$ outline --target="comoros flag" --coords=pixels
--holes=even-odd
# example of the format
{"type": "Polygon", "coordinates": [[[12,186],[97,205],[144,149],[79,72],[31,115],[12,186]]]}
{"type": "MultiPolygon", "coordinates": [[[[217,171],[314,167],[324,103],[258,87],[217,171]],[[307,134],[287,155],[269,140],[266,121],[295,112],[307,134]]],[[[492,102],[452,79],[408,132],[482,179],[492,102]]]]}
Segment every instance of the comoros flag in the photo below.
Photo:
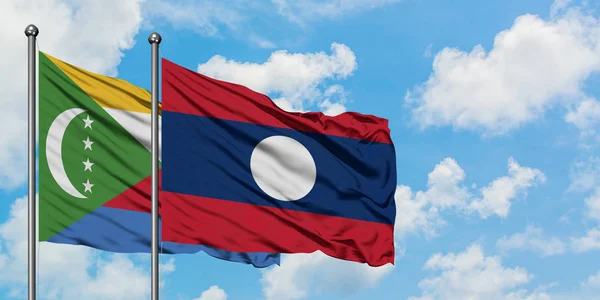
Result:
{"type": "MultiPolygon", "coordinates": [[[[151,203],[150,199],[151,173],[151,162],[150,93],[125,81],[92,73],[40,52],[39,58],[39,241],[87,246],[107,251],[126,253],[139,253],[150,252],[151,238],[151,203]]],[[[220,250],[215,248],[166,242],[162,244],[162,252],[167,254],[205,252],[217,258],[265,267],[279,262],[279,253],[243,253],[220,250]]]]}
{"type": "Polygon", "coordinates": [[[162,189],[163,241],[204,245],[232,251],[253,252],[310,253],[319,250],[332,257],[379,266],[394,262],[394,224],[396,211],[394,197],[396,182],[395,152],[387,120],[369,115],[346,113],[333,117],[317,113],[291,113],[281,110],[266,96],[242,86],[207,77],[162,59],[163,116],[163,168],[162,189]]]}

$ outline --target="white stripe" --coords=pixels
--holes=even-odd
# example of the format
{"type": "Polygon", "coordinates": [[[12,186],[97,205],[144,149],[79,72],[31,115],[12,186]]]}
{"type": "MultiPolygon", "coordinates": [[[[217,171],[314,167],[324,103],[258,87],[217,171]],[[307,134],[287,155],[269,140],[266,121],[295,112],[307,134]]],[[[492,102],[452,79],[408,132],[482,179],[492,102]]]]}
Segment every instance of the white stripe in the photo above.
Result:
{"type": "MultiPolygon", "coordinates": [[[[151,114],[147,113],[135,112],[111,108],[103,108],[119,123],[134,137],[149,151],[151,151],[151,114]]],[[[159,114],[159,120],[158,124],[159,130],[159,160],[161,160],[162,138],[161,132],[162,126],[162,118],[159,114]]]]}

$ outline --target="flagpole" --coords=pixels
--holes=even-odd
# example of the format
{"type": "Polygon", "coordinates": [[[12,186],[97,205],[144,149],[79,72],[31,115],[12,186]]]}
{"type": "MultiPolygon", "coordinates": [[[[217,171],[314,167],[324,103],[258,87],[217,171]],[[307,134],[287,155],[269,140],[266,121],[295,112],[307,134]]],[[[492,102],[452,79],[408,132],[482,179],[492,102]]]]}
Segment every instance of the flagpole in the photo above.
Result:
{"type": "Polygon", "coordinates": [[[36,206],[36,154],[35,150],[36,144],[36,38],[39,32],[38,28],[32,24],[27,26],[24,32],[28,39],[28,300],[36,300],[36,245],[37,241],[36,206]]]}
{"type": "Polygon", "coordinates": [[[158,156],[158,107],[158,61],[159,63],[158,53],[159,45],[162,39],[157,32],[150,34],[148,40],[151,45],[151,87],[152,91],[151,106],[151,134],[152,180],[151,189],[152,219],[151,266],[151,300],[159,300],[159,282],[158,243],[158,156]]]}

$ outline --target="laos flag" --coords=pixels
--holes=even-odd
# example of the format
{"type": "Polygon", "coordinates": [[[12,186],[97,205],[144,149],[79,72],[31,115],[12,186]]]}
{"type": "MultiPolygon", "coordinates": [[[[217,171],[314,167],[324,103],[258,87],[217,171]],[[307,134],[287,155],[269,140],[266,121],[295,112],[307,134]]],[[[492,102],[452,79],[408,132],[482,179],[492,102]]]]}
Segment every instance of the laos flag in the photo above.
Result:
{"type": "Polygon", "coordinates": [[[386,119],[355,113],[346,113],[333,117],[317,113],[291,113],[283,111],[266,96],[242,86],[210,78],[162,59],[162,189],[161,194],[162,240],[181,244],[202,245],[235,252],[308,253],[319,251],[336,258],[379,266],[394,262],[394,224],[396,211],[394,199],[396,184],[395,152],[386,119]]]}

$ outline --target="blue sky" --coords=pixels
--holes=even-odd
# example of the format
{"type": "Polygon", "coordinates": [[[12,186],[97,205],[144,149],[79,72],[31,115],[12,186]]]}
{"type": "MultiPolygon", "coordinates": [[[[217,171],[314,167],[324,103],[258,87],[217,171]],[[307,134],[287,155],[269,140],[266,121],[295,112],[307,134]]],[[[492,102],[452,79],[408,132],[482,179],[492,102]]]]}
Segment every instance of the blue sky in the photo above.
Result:
{"type": "MultiPolygon", "coordinates": [[[[161,56],[211,76],[243,84],[271,96],[278,105],[289,110],[324,111],[329,114],[352,111],[388,118],[397,154],[398,175],[396,237],[398,257],[395,265],[376,269],[315,254],[284,256],[282,266],[263,270],[211,258],[203,253],[160,258],[164,265],[162,299],[534,299],[591,299],[600,294],[600,262],[596,259],[600,246],[600,116],[599,87],[600,57],[600,9],[594,1],[549,1],[333,0],[296,2],[287,0],[257,1],[233,0],[226,5],[216,1],[111,0],[101,4],[90,1],[28,1],[28,7],[12,0],[0,3],[2,37],[10,46],[0,50],[7,66],[0,69],[0,86],[6,94],[0,103],[7,108],[0,126],[10,126],[0,139],[0,294],[2,298],[23,297],[26,277],[24,202],[17,199],[25,196],[26,67],[24,27],[33,22],[40,28],[39,49],[89,70],[117,76],[145,88],[150,88],[148,35],[154,30],[162,34],[161,56]]],[[[103,254],[81,246],[41,245],[40,286],[44,298],[67,299],[148,299],[149,280],[149,256],[103,254]]]]}

